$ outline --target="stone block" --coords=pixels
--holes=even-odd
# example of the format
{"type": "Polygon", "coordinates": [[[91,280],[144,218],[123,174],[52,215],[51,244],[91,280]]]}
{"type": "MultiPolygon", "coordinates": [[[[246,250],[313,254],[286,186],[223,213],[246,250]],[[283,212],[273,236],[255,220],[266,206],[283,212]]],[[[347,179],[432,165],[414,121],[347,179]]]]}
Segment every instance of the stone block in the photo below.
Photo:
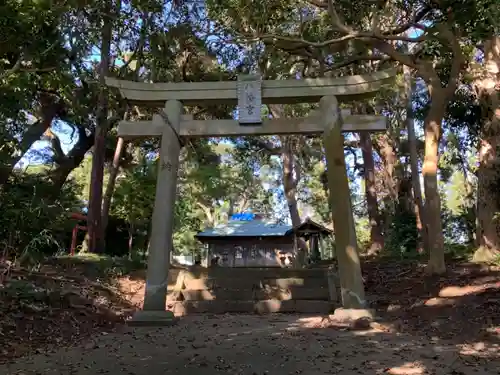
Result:
{"type": "Polygon", "coordinates": [[[311,314],[327,314],[331,312],[333,308],[333,306],[330,301],[326,300],[294,300],[294,312],[298,313],[311,314]]]}
{"type": "Polygon", "coordinates": [[[160,311],[142,310],[138,310],[132,317],[132,318],[127,321],[127,325],[134,327],[140,327],[138,326],[147,327],[171,326],[177,323],[177,319],[172,311],[160,311]]]}
{"type": "Polygon", "coordinates": [[[220,303],[214,303],[217,301],[214,300],[210,301],[185,301],[179,302],[177,307],[179,312],[182,311],[184,315],[192,314],[209,313],[213,313],[217,314],[225,312],[223,308],[220,303]]]}
{"type": "Polygon", "coordinates": [[[293,297],[289,290],[283,289],[276,287],[269,287],[262,289],[255,289],[253,299],[257,301],[266,300],[279,300],[277,301],[289,300],[293,297]]]}
{"type": "Polygon", "coordinates": [[[329,317],[333,320],[344,322],[351,322],[362,318],[373,319],[375,318],[375,311],[371,309],[352,309],[338,308],[334,310],[334,314],[329,317]]]}
{"type": "Polygon", "coordinates": [[[216,297],[215,293],[211,290],[190,290],[184,289],[186,290],[182,290],[182,296],[185,301],[199,301],[214,300],[216,297]]]}
{"type": "Polygon", "coordinates": [[[294,312],[295,307],[294,305],[294,301],[290,300],[282,300],[282,301],[274,299],[269,299],[271,300],[267,300],[257,301],[254,305],[254,311],[259,314],[274,313],[289,313],[294,312]]]}
{"type": "Polygon", "coordinates": [[[176,316],[182,316],[192,314],[201,314],[208,313],[212,314],[235,313],[252,313],[254,309],[254,301],[237,301],[219,300],[198,301],[184,301],[175,303],[173,310],[176,316]]]}
{"type": "Polygon", "coordinates": [[[217,288],[230,289],[251,290],[257,287],[261,284],[260,278],[253,277],[247,278],[240,277],[236,278],[219,278],[216,280],[216,284],[217,288]]]}
{"type": "Polygon", "coordinates": [[[284,289],[288,289],[293,286],[304,286],[305,284],[305,279],[301,278],[277,278],[273,279],[265,279],[262,283],[263,287],[267,287],[284,289]]]}
{"type": "Polygon", "coordinates": [[[308,287],[296,286],[290,288],[291,292],[292,299],[297,300],[322,300],[329,301],[329,295],[328,288],[322,287],[318,287],[314,288],[308,287]]]}
{"type": "Polygon", "coordinates": [[[297,278],[299,277],[265,279],[261,282],[263,286],[278,287],[284,289],[290,289],[293,287],[299,287],[299,286],[311,288],[316,288],[327,287],[328,285],[326,277],[325,278],[324,273],[322,278],[317,277],[311,278],[307,277],[297,278]]]}
{"type": "Polygon", "coordinates": [[[246,301],[252,301],[254,295],[253,288],[238,289],[228,288],[222,288],[218,287],[213,292],[215,299],[220,300],[246,301]]]}
{"type": "Polygon", "coordinates": [[[209,290],[214,288],[216,284],[215,280],[214,279],[204,278],[198,278],[194,279],[187,279],[184,281],[185,287],[185,289],[190,290],[209,290]]]}
{"type": "Polygon", "coordinates": [[[214,301],[214,303],[219,303],[223,306],[220,307],[224,309],[224,312],[235,313],[252,313],[254,309],[254,301],[250,300],[232,300],[226,301],[228,300],[224,301],[214,301]]]}

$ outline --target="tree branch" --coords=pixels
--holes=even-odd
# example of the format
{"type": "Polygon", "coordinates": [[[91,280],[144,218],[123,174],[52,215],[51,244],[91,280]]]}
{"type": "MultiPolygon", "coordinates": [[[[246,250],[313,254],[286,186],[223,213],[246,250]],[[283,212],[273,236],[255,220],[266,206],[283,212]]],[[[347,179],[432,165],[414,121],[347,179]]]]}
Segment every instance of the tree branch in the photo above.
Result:
{"type": "Polygon", "coordinates": [[[341,62],[333,64],[328,66],[328,70],[336,70],[357,62],[366,61],[381,61],[383,62],[393,60],[393,58],[389,56],[374,56],[364,55],[360,55],[358,56],[354,56],[347,59],[341,62]]]}
{"type": "Polygon", "coordinates": [[[258,138],[250,138],[247,142],[250,147],[265,151],[266,152],[270,155],[274,155],[276,156],[281,155],[282,149],[281,151],[281,147],[276,146],[271,144],[271,143],[265,141],[258,138]]]}
{"type": "Polygon", "coordinates": [[[362,41],[366,44],[378,50],[388,56],[392,59],[397,61],[414,69],[418,69],[418,65],[413,61],[412,56],[398,51],[390,44],[382,40],[369,38],[363,38],[362,41]]]}
{"type": "Polygon", "coordinates": [[[341,37],[327,40],[323,42],[314,42],[306,40],[302,38],[297,38],[286,36],[282,36],[275,34],[268,34],[258,35],[251,38],[243,37],[246,42],[250,42],[263,41],[263,42],[270,41],[276,42],[277,41],[283,41],[295,44],[296,49],[300,48],[304,46],[309,46],[315,48],[323,48],[327,46],[344,42],[358,38],[364,36],[364,33],[356,33],[350,33],[341,37]]]}
{"type": "Polygon", "coordinates": [[[333,0],[327,0],[327,6],[328,12],[331,18],[332,24],[333,27],[339,31],[346,34],[350,34],[354,33],[354,30],[350,27],[346,26],[343,22],[341,18],[338,14],[335,8],[335,6],[333,0]]]}
{"type": "Polygon", "coordinates": [[[439,32],[439,36],[449,43],[451,49],[453,54],[453,59],[451,69],[449,76],[449,80],[448,85],[446,88],[446,95],[448,96],[453,95],[459,83],[459,79],[465,59],[460,45],[458,41],[458,38],[454,35],[449,26],[443,23],[439,23],[435,25],[439,32]]]}
{"type": "Polygon", "coordinates": [[[328,3],[320,0],[306,0],[309,4],[317,7],[323,9],[328,9],[328,3]]]}
{"type": "Polygon", "coordinates": [[[50,128],[47,134],[50,138],[50,142],[52,150],[54,154],[53,160],[59,165],[63,164],[65,159],[66,159],[66,156],[62,149],[61,142],[58,136],[51,131],[50,132],[50,128]]]}
{"type": "Polygon", "coordinates": [[[421,29],[422,26],[417,24],[425,17],[425,16],[429,14],[432,9],[432,8],[427,5],[424,5],[420,11],[417,11],[414,16],[410,21],[391,30],[383,33],[383,35],[397,35],[402,34],[409,30],[410,28],[415,27],[421,29]]]}

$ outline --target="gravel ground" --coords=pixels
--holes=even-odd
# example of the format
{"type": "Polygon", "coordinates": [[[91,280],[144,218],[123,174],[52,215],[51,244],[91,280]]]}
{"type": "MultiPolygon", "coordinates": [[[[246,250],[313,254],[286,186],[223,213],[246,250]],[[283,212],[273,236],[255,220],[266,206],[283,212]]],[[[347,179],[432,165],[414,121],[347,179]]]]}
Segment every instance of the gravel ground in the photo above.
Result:
{"type": "Polygon", "coordinates": [[[351,375],[356,374],[399,374],[415,375],[426,374],[447,375],[498,374],[500,366],[500,344],[480,343],[460,345],[404,334],[390,333],[375,329],[364,331],[351,331],[341,324],[334,324],[325,317],[309,317],[293,315],[220,315],[216,316],[191,316],[183,318],[174,327],[150,328],[134,328],[126,327],[117,332],[103,333],[78,347],[66,348],[19,359],[13,364],[0,366],[0,374],[66,374],[85,375],[108,374],[143,375],[169,374],[184,375],[213,375],[218,374],[271,375],[300,374],[308,375],[331,374],[351,375]]]}

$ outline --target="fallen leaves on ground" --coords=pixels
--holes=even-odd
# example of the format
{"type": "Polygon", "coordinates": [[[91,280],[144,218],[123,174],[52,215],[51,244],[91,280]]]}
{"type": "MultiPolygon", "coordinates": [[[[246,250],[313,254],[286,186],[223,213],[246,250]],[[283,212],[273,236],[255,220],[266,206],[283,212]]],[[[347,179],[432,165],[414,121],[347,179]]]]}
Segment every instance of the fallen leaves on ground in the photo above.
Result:
{"type": "MultiPolygon", "coordinates": [[[[86,269],[74,266],[61,267],[53,264],[43,266],[36,272],[10,267],[7,275],[0,284],[0,363],[30,353],[41,353],[61,347],[71,346],[85,339],[108,333],[121,327],[125,317],[136,309],[142,298],[143,282],[140,278],[124,276],[113,279],[100,277],[98,273],[89,274],[86,269]]],[[[375,262],[364,262],[363,270],[368,298],[382,320],[371,323],[370,328],[385,333],[401,332],[441,339],[451,339],[461,344],[474,341],[498,340],[500,333],[500,272],[497,268],[460,263],[450,263],[447,274],[437,277],[426,276],[420,264],[381,261],[375,262]]],[[[333,329],[332,323],[320,321],[313,323],[320,328],[333,329]]],[[[348,326],[338,326],[337,329],[350,330],[348,326]]],[[[86,345],[92,350],[93,341],[86,345]]],[[[368,329],[366,324],[361,329],[368,329]]]]}
{"type": "Polygon", "coordinates": [[[447,273],[439,276],[426,276],[423,264],[390,262],[366,262],[363,267],[367,295],[373,306],[386,323],[396,330],[445,339],[460,341],[498,340],[500,323],[500,269],[496,267],[469,263],[449,262],[447,273]]]}
{"type": "Polygon", "coordinates": [[[4,362],[10,359],[30,353],[42,353],[63,346],[71,346],[85,338],[89,337],[104,331],[112,331],[132,309],[128,301],[122,299],[114,288],[85,278],[65,275],[59,269],[52,272],[36,272],[18,268],[8,270],[9,275],[5,278],[0,286],[0,362],[4,362]]]}

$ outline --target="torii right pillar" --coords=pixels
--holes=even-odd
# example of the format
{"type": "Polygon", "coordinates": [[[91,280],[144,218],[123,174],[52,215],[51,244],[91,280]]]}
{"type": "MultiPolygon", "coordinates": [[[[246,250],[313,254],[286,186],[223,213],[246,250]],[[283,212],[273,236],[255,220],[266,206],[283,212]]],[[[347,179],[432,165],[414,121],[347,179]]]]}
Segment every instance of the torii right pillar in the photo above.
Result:
{"type": "Polygon", "coordinates": [[[327,164],[327,172],[329,192],[329,200],[332,212],[335,234],[335,244],[338,263],[341,295],[343,307],[347,309],[366,309],[365,293],[362,276],[352,209],[349,184],[346,168],[344,152],[344,138],[342,132],[342,118],[336,96],[325,96],[320,101],[320,112],[324,127],[323,139],[327,164]]]}

